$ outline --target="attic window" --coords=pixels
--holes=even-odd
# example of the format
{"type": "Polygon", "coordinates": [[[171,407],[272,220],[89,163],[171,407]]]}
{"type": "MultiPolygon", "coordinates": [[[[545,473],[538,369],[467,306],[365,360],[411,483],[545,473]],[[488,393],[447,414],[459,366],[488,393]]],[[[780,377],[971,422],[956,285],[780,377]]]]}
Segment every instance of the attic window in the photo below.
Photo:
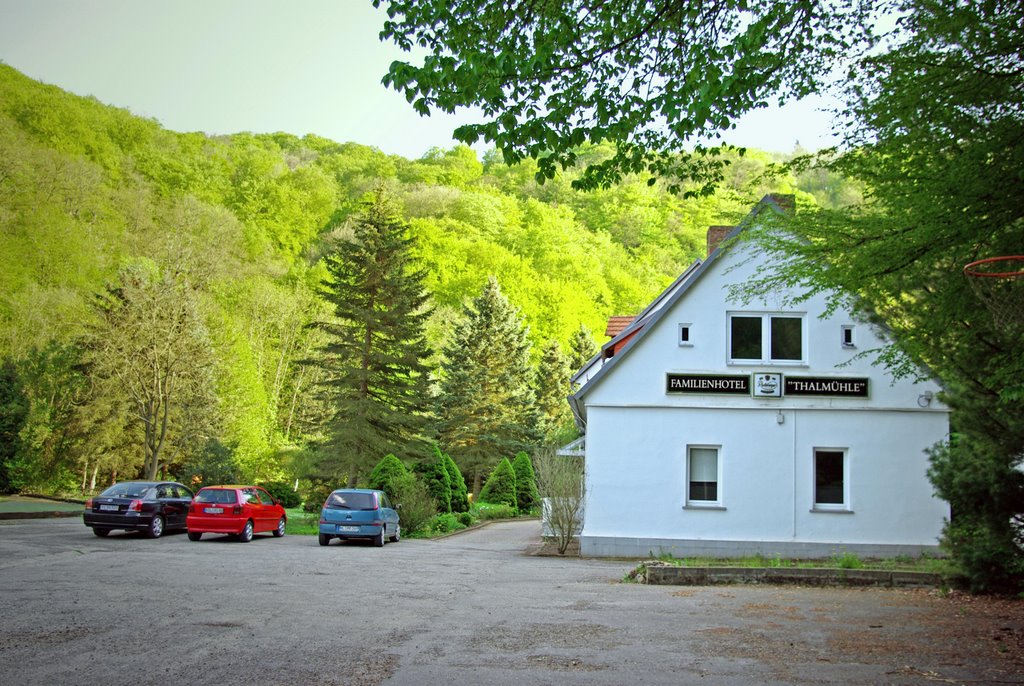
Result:
{"type": "Polygon", "coordinates": [[[843,325],[841,328],[841,344],[843,348],[856,348],[854,336],[854,325],[843,325]]]}
{"type": "Polygon", "coordinates": [[[687,323],[680,323],[678,326],[678,336],[677,340],[679,346],[693,347],[692,345],[690,334],[691,324],[687,323]]]}
{"type": "Polygon", "coordinates": [[[800,313],[736,313],[729,315],[729,342],[728,358],[731,363],[763,363],[798,364],[803,363],[806,349],[804,320],[804,315],[800,313]]]}

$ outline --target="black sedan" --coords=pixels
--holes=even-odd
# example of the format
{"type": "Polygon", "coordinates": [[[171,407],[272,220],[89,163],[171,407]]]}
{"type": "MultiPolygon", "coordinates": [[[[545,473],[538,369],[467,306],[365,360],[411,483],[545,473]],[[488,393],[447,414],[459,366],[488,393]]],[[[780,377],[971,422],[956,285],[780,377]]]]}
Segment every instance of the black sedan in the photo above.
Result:
{"type": "Polygon", "coordinates": [[[105,537],[113,530],[141,531],[151,538],[159,538],[166,530],[186,528],[186,517],[194,494],[185,486],[176,482],[131,481],[118,483],[86,501],[83,519],[86,526],[91,527],[96,536],[105,537]]]}

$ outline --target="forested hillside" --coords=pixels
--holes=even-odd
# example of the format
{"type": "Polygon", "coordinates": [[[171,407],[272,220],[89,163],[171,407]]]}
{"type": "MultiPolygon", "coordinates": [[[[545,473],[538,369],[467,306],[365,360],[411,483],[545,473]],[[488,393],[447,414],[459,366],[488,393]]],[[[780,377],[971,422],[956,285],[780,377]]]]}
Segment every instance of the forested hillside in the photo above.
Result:
{"type": "MultiPolygon", "coordinates": [[[[712,196],[687,201],[640,177],[587,195],[571,189],[573,170],[540,185],[532,162],[508,169],[494,154],[480,159],[467,147],[435,151],[411,161],[360,145],[286,134],[217,136],[167,131],[156,122],[31,80],[0,64],[0,321],[0,488],[52,491],[87,488],[140,474],[156,450],[161,468],[180,478],[221,473],[245,480],[290,480],[308,476],[325,409],[315,392],[319,371],[307,361],[323,346],[323,331],[312,324],[331,316],[323,296],[324,260],[333,242],[352,233],[349,221],[369,192],[384,183],[405,214],[434,307],[427,329],[432,350],[444,350],[466,303],[479,294],[493,275],[527,326],[535,364],[551,340],[567,348],[582,325],[600,338],[608,315],[635,313],[702,252],[707,225],[735,222],[764,191],[797,192],[825,203],[840,202],[850,187],[833,179],[760,179],[772,158],[755,150],[734,159],[727,184],[712,196]],[[175,369],[174,388],[146,389],[146,371],[129,366],[132,345],[156,351],[162,341],[174,341],[174,359],[165,351],[150,363],[175,369]]],[[[581,149],[581,164],[602,158],[608,149],[581,149]]]]}

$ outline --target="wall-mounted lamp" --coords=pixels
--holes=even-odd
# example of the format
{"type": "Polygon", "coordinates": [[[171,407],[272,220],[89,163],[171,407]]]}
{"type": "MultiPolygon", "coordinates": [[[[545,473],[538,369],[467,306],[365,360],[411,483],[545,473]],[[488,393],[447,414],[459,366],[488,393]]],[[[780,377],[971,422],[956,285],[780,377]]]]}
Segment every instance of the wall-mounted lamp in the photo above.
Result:
{"type": "Polygon", "coordinates": [[[785,423],[785,415],[779,410],[776,417],[777,424],[781,425],[785,423]]]}
{"type": "Polygon", "coordinates": [[[927,390],[922,393],[918,398],[918,405],[923,408],[924,407],[928,407],[931,403],[934,397],[933,391],[927,390]]]}

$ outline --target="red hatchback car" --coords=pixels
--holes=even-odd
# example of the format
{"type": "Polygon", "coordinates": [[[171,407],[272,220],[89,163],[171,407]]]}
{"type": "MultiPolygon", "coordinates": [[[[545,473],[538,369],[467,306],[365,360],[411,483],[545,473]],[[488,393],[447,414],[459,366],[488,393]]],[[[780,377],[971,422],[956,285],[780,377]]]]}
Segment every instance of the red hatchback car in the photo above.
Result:
{"type": "Polygon", "coordinates": [[[272,532],[276,538],[285,535],[286,515],[284,508],[267,491],[255,486],[226,485],[205,487],[196,494],[187,516],[188,539],[198,542],[204,533],[230,534],[242,542],[250,542],[255,532],[272,532]]]}

